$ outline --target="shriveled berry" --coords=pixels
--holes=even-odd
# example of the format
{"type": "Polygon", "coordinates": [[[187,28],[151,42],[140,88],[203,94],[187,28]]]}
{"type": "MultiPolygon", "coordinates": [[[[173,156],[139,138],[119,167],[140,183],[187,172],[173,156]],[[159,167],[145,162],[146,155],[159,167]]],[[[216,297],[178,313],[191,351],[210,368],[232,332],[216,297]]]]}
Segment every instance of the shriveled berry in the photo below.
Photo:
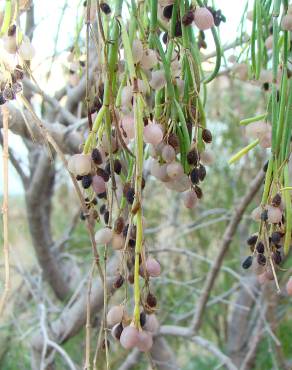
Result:
{"type": "Polygon", "coordinates": [[[200,199],[203,197],[203,193],[201,188],[199,186],[195,185],[194,190],[199,200],[200,199]]]}
{"type": "Polygon", "coordinates": [[[91,186],[92,182],[92,177],[89,173],[89,175],[85,175],[83,176],[81,182],[82,180],[82,186],[84,189],[88,189],[91,186]]]}
{"type": "Polygon", "coordinates": [[[114,225],[114,229],[115,233],[120,234],[123,232],[124,226],[125,225],[124,218],[120,216],[120,217],[117,218],[114,225]]]}
{"type": "Polygon", "coordinates": [[[200,165],[198,169],[199,180],[202,181],[205,179],[206,175],[206,169],[204,165],[200,164],[200,165]]]}
{"type": "Polygon", "coordinates": [[[257,241],[258,237],[257,234],[253,234],[255,235],[251,235],[247,240],[247,244],[250,246],[255,245],[257,241]]]}
{"type": "Polygon", "coordinates": [[[101,165],[103,161],[102,160],[102,156],[100,152],[97,148],[95,148],[92,150],[91,157],[92,159],[95,164],[100,165],[101,165]]]}
{"type": "Polygon", "coordinates": [[[243,261],[242,266],[243,269],[247,269],[251,267],[253,259],[252,256],[249,256],[243,261]]]}
{"type": "Polygon", "coordinates": [[[165,6],[163,10],[163,15],[166,19],[170,19],[172,15],[173,8],[173,4],[171,4],[166,6],[165,6]]]}
{"type": "Polygon", "coordinates": [[[180,20],[178,20],[175,26],[175,37],[181,37],[182,35],[182,29],[180,20]]]}
{"type": "Polygon", "coordinates": [[[130,188],[126,193],[126,198],[129,204],[133,204],[135,197],[135,190],[132,188],[130,188]]]}
{"type": "Polygon", "coordinates": [[[272,202],[272,206],[277,207],[279,207],[281,204],[281,196],[278,192],[273,198],[271,204],[272,202]]]}
{"type": "Polygon", "coordinates": [[[77,174],[76,179],[77,181],[81,181],[83,177],[84,176],[78,175],[77,174]]]}
{"type": "Polygon", "coordinates": [[[115,159],[114,162],[114,172],[119,175],[120,174],[122,169],[122,165],[119,159],[115,159]]]}
{"type": "Polygon", "coordinates": [[[123,284],[124,282],[124,278],[121,274],[119,275],[118,275],[113,284],[113,286],[115,289],[119,289],[123,284]]]}
{"type": "Polygon", "coordinates": [[[168,136],[167,141],[167,143],[173,147],[175,149],[179,148],[179,144],[180,145],[178,136],[174,133],[170,133],[168,136]]]}
{"type": "Polygon", "coordinates": [[[16,25],[14,24],[9,27],[7,33],[9,37],[10,35],[10,37],[15,35],[16,33],[16,25]]]}
{"type": "Polygon", "coordinates": [[[198,184],[200,180],[199,175],[199,169],[197,168],[195,168],[191,171],[190,176],[191,182],[194,184],[198,184]]]}
{"type": "Polygon", "coordinates": [[[281,252],[277,250],[278,251],[275,251],[272,253],[272,257],[275,264],[279,265],[281,263],[282,259],[281,252]]]}
{"type": "Polygon", "coordinates": [[[97,197],[101,199],[106,199],[107,197],[106,190],[105,192],[97,194],[97,197]]]}
{"type": "Polygon", "coordinates": [[[199,159],[198,154],[196,149],[192,149],[194,150],[189,151],[187,155],[187,158],[188,164],[193,165],[198,165],[199,159]]]}
{"type": "Polygon", "coordinates": [[[16,65],[16,66],[13,73],[15,77],[16,80],[22,80],[24,76],[24,73],[22,67],[20,65],[16,65]]]}
{"type": "Polygon", "coordinates": [[[257,252],[261,254],[263,254],[265,249],[264,246],[264,245],[261,241],[257,244],[256,248],[257,252]]]}
{"type": "Polygon", "coordinates": [[[109,5],[107,3],[103,2],[104,3],[100,3],[100,9],[107,15],[111,13],[111,9],[109,5]]]}
{"type": "Polygon", "coordinates": [[[264,266],[266,263],[266,258],[264,254],[260,253],[257,255],[257,260],[258,264],[264,266]]]}
{"type": "Polygon", "coordinates": [[[182,19],[182,24],[183,22],[184,26],[186,26],[190,25],[194,20],[194,12],[191,10],[189,11],[184,15],[182,19]]]}
{"type": "Polygon", "coordinates": [[[202,132],[202,140],[206,143],[211,143],[212,141],[212,135],[211,131],[205,128],[204,128],[202,132]]]}
{"type": "Polygon", "coordinates": [[[156,297],[153,294],[149,292],[147,296],[146,301],[147,305],[152,308],[157,306],[157,301],[156,297]]]}
{"type": "Polygon", "coordinates": [[[100,168],[97,168],[96,171],[96,175],[102,177],[105,182],[108,182],[110,177],[109,173],[104,169],[100,168]]]}

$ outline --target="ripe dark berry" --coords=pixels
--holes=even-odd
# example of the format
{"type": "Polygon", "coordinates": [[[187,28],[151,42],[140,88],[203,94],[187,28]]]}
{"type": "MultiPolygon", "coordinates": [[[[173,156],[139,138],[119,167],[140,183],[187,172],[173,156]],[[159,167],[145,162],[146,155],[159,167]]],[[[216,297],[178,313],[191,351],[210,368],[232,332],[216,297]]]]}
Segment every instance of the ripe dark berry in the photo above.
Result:
{"type": "Polygon", "coordinates": [[[255,245],[257,241],[258,237],[255,233],[254,235],[251,235],[247,240],[247,244],[250,246],[255,245]]]}
{"type": "Polygon", "coordinates": [[[113,286],[115,289],[119,289],[123,284],[124,283],[124,279],[122,275],[119,275],[115,280],[113,284],[113,286]]]}
{"type": "Polygon", "coordinates": [[[96,196],[100,199],[106,199],[107,197],[107,196],[106,192],[104,192],[99,194],[96,196]]]}
{"type": "Polygon", "coordinates": [[[94,205],[97,205],[98,201],[97,202],[97,198],[95,198],[90,202],[94,205]]]}
{"type": "Polygon", "coordinates": [[[280,264],[282,260],[281,254],[278,250],[274,252],[273,251],[272,256],[273,260],[275,264],[279,265],[280,264]]]}
{"type": "Polygon", "coordinates": [[[173,4],[167,6],[165,6],[163,10],[163,16],[167,19],[171,19],[173,8],[173,4]]]}
{"type": "Polygon", "coordinates": [[[120,234],[123,232],[124,226],[125,225],[124,218],[122,217],[118,217],[115,222],[114,227],[114,229],[115,233],[120,234]]]}
{"type": "Polygon", "coordinates": [[[16,32],[16,24],[15,26],[14,24],[10,26],[7,32],[8,34],[8,36],[14,36],[16,32]]]}
{"type": "Polygon", "coordinates": [[[260,253],[257,255],[257,260],[258,264],[264,266],[266,263],[266,258],[264,254],[260,253]]]}
{"type": "Polygon", "coordinates": [[[277,244],[281,241],[282,235],[280,232],[273,232],[271,236],[271,241],[272,243],[277,244]]]}
{"type": "Polygon", "coordinates": [[[253,259],[252,256],[249,256],[243,261],[242,266],[243,269],[247,269],[251,267],[253,259]]]}
{"type": "Polygon", "coordinates": [[[264,91],[268,91],[269,89],[269,84],[270,83],[266,82],[265,83],[264,82],[262,86],[264,91]]]}
{"type": "Polygon", "coordinates": [[[261,241],[257,244],[256,248],[257,252],[261,254],[263,254],[265,249],[264,246],[264,245],[261,241]]]}
{"type": "Polygon", "coordinates": [[[146,323],[146,316],[145,312],[142,311],[140,314],[140,324],[142,328],[143,328],[146,323]]]}
{"type": "Polygon", "coordinates": [[[120,161],[121,160],[115,159],[114,162],[114,172],[119,175],[120,174],[122,169],[122,165],[120,161]]]}
{"type": "Polygon", "coordinates": [[[167,143],[173,147],[175,149],[179,148],[179,144],[180,145],[178,136],[174,133],[170,133],[168,136],[167,141],[167,143]]]}
{"type": "Polygon", "coordinates": [[[108,224],[109,220],[109,211],[106,211],[103,216],[104,218],[105,225],[106,224],[108,224]]]}
{"type": "Polygon", "coordinates": [[[191,182],[194,184],[198,184],[200,180],[199,177],[199,172],[198,168],[195,168],[191,171],[190,176],[191,182]]]}
{"type": "Polygon", "coordinates": [[[268,212],[269,211],[265,210],[261,213],[261,220],[264,221],[264,222],[268,220],[268,212]]]}
{"type": "Polygon", "coordinates": [[[197,150],[193,149],[194,150],[189,151],[187,155],[187,158],[188,164],[193,165],[197,165],[199,161],[199,159],[198,155],[197,150]]]}
{"type": "Polygon", "coordinates": [[[116,325],[112,330],[114,331],[112,333],[115,339],[116,338],[118,340],[120,340],[121,335],[123,330],[123,326],[121,322],[120,324],[116,325]]]}
{"type": "Polygon", "coordinates": [[[6,104],[5,103],[6,101],[1,91],[0,94],[0,105],[6,104]]]}
{"type": "Polygon", "coordinates": [[[189,12],[184,15],[182,19],[182,23],[186,26],[190,25],[194,20],[194,13],[191,9],[189,12]]]}
{"type": "Polygon", "coordinates": [[[281,195],[278,193],[273,197],[272,202],[271,202],[274,207],[279,207],[281,204],[281,195]]]}
{"type": "Polygon", "coordinates": [[[146,301],[147,305],[152,308],[155,307],[156,307],[157,303],[157,300],[155,296],[149,292],[147,296],[146,301]]]}
{"type": "Polygon", "coordinates": [[[76,179],[77,181],[81,181],[83,177],[84,176],[78,175],[77,174],[76,179]]]}
{"type": "Polygon", "coordinates": [[[86,218],[86,216],[85,215],[81,210],[80,214],[80,218],[83,222],[86,218]]]}
{"type": "Polygon", "coordinates": [[[129,204],[133,204],[135,196],[135,192],[133,188],[132,188],[128,189],[128,190],[126,194],[126,198],[129,204]]]}
{"type": "Polygon", "coordinates": [[[108,163],[106,164],[104,169],[106,173],[110,176],[111,175],[111,171],[110,162],[106,162],[108,163]]]}
{"type": "Polygon", "coordinates": [[[131,238],[130,240],[129,238],[129,243],[128,244],[130,248],[135,248],[136,242],[136,240],[131,238]]]}
{"type": "Polygon", "coordinates": [[[180,20],[178,21],[177,22],[175,28],[175,37],[181,37],[182,35],[182,29],[180,20]]]}
{"type": "Polygon", "coordinates": [[[104,214],[105,213],[107,209],[106,210],[106,206],[104,203],[100,208],[100,214],[104,214]]]}
{"type": "Polygon", "coordinates": [[[202,140],[206,143],[211,143],[212,141],[212,135],[211,131],[205,128],[204,130],[203,128],[202,135],[202,140]]]}
{"type": "Polygon", "coordinates": [[[162,37],[162,40],[164,44],[167,44],[168,40],[168,34],[169,33],[165,32],[162,37]]]}
{"type": "Polygon", "coordinates": [[[111,13],[111,9],[109,5],[108,4],[104,2],[105,3],[100,3],[100,8],[104,13],[108,15],[109,14],[111,13]]]}
{"type": "Polygon", "coordinates": [[[100,152],[97,148],[95,148],[92,150],[91,157],[92,159],[95,164],[100,165],[102,164],[102,156],[100,152]]]}
{"type": "Polygon", "coordinates": [[[105,182],[108,182],[110,177],[106,170],[101,168],[97,168],[96,170],[96,174],[101,177],[102,177],[105,182]]]}
{"type": "Polygon", "coordinates": [[[201,163],[198,170],[198,172],[200,181],[203,181],[205,179],[206,175],[206,170],[205,165],[204,167],[201,163]]]}
{"type": "Polygon", "coordinates": [[[203,197],[203,193],[201,188],[199,186],[195,185],[194,189],[196,194],[199,200],[200,199],[203,197]]]}
{"type": "Polygon", "coordinates": [[[82,177],[82,186],[84,189],[88,189],[91,185],[92,181],[92,177],[89,173],[89,175],[86,175],[82,177]]]}

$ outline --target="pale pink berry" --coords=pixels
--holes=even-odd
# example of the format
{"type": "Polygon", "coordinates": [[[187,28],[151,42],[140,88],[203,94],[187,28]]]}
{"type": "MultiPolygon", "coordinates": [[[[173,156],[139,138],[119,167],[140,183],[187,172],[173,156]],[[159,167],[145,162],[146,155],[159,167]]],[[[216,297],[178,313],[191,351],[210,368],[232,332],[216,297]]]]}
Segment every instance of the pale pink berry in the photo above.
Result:
{"type": "Polygon", "coordinates": [[[151,76],[151,80],[149,81],[149,85],[155,90],[159,90],[166,86],[166,80],[164,70],[156,70],[158,71],[153,71],[151,76]]]}
{"type": "Polygon", "coordinates": [[[152,315],[147,315],[146,319],[146,323],[144,327],[145,330],[150,332],[155,335],[158,332],[160,325],[158,321],[157,316],[154,314],[150,314],[152,315]]]}
{"type": "Polygon", "coordinates": [[[286,289],[288,296],[292,296],[292,277],[290,277],[286,285],[286,289]]]}
{"type": "Polygon", "coordinates": [[[157,277],[160,275],[161,271],[161,267],[158,261],[155,259],[151,257],[148,257],[145,263],[147,273],[152,277],[157,277]]]}
{"type": "Polygon", "coordinates": [[[267,280],[274,280],[274,275],[273,273],[270,269],[265,271],[265,276],[267,280]]]}
{"type": "Polygon", "coordinates": [[[257,122],[254,122],[249,124],[246,128],[246,135],[249,137],[255,138],[259,138],[261,135],[265,134],[266,130],[267,130],[268,126],[265,122],[261,121],[257,122]]]}
{"type": "Polygon", "coordinates": [[[282,212],[280,208],[278,207],[274,207],[269,205],[267,206],[268,216],[268,222],[273,223],[277,223],[281,222],[282,218],[282,212]]]}
{"type": "Polygon", "coordinates": [[[6,51],[10,54],[15,54],[17,49],[16,35],[12,35],[14,36],[4,36],[3,39],[3,46],[6,51]]]}
{"type": "Polygon", "coordinates": [[[184,203],[185,207],[191,209],[195,207],[196,207],[198,200],[197,196],[194,190],[189,190],[188,192],[184,193],[184,203]]]}
{"type": "Polygon", "coordinates": [[[268,129],[264,134],[259,137],[259,145],[263,148],[270,148],[272,144],[272,131],[268,129]]]}
{"type": "Polygon", "coordinates": [[[197,27],[201,30],[206,30],[214,26],[214,19],[212,14],[207,8],[203,7],[198,7],[195,9],[194,16],[194,22],[197,27]]]}
{"type": "Polygon", "coordinates": [[[111,145],[110,145],[108,136],[107,132],[104,132],[102,136],[101,142],[100,144],[105,153],[110,153],[110,148],[114,154],[118,147],[118,143],[116,138],[112,135],[111,138],[111,145]]]}
{"type": "Polygon", "coordinates": [[[144,127],[144,139],[145,143],[151,144],[155,146],[156,145],[157,145],[162,141],[163,137],[163,132],[160,126],[154,123],[151,123],[144,127]]]}
{"type": "Polygon", "coordinates": [[[257,276],[257,278],[258,282],[262,285],[266,283],[267,281],[267,277],[265,272],[260,274],[257,276]]]}
{"type": "Polygon", "coordinates": [[[151,333],[144,330],[142,331],[141,329],[138,334],[138,338],[137,347],[140,351],[144,352],[148,352],[151,348],[153,344],[152,334],[151,333]]]}
{"type": "Polygon", "coordinates": [[[137,81],[138,87],[138,91],[143,94],[146,94],[147,90],[147,89],[143,80],[142,79],[138,79],[137,81]]]}
{"type": "Polygon", "coordinates": [[[144,51],[143,56],[140,63],[143,69],[149,70],[153,68],[158,62],[157,56],[155,51],[151,49],[148,49],[144,51]]]}
{"type": "Polygon", "coordinates": [[[251,216],[254,221],[260,221],[261,219],[262,207],[258,206],[260,207],[257,207],[252,211],[251,216]]]}
{"type": "Polygon", "coordinates": [[[96,175],[92,177],[92,187],[94,191],[97,195],[100,194],[104,193],[106,190],[106,185],[104,179],[100,176],[96,175]]]}
{"type": "Polygon", "coordinates": [[[124,86],[121,93],[121,103],[122,107],[129,107],[132,103],[133,94],[133,90],[132,86],[124,86]]]}
{"type": "Polygon", "coordinates": [[[162,157],[165,162],[169,163],[173,162],[176,156],[176,154],[174,148],[170,145],[165,145],[163,148],[162,153],[162,157]]]}
{"type": "Polygon", "coordinates": [[[120,339],[120,342],[123,348],[127,349],[131,349],[135,347],[137,345],[138,341],[138,337],[139,333],[137,329],[133,326],[130,325],[130,326],[125,327],[122,332],[120,339]]]}
{"type": "Polygon", "coordinates": [[[265,41],[265,45],[267,49],[267,50],[271,50],[273,47],[273,35],[270,35],[265,41]]]}
{"type": "Polygon", "coordinates": [[[133,42],[132,48],[133,62],[136,64],[140,62],[143,56],[143,47],[142,43],[139,39],[135,39],[133,42]]]}
{"type": "Polygon", "coordinates": [[[76,154],[72,156],[71,156],[68,161],[68,168],[71,173],[82,176],[89,174],[91,171],[91,159],[89,155],[81,154],[76,154]]]}
{"type": "Polygon", "coordinates": [[[111,307],[107,314],[107,325],[111,327],[121,322],[123,318],[124,312],[124,307],[120,305],[115,306],[111,307]]]}
{"type": "Polygon", "coordinates": [[[97,245],[107,245],[112,241],[113,233],[111,229],[106,227],[99,230],[95,233],[95,241],[97,245]]]}
{"type": "Polygon", "coordinates": [[[209,165],[213,164],[215,159],[214,158],[214,154],[210,151],[207,150],[203,152],[200,155],[200,162],[204,165],[209,165]]]}
{"type": "Polygon", "coordinates": [[[262,70],[260,76],[259,81],[262,83],[272,83],[273,79],[273,75],[272,70],[262,70]]]}
{"type": "Polygon", "coordinates": [[[126,115],[122,118],[121,125],[126,134],[129,139],[133,139],[135,135],[134,118],[134,116],[130,114],[128,115],[126,115]]]}
{"type": "Polygon", "coordinates": [[[242,81],[246,81],[248,78],[248,67],[245,63],[241,63],[237,64],[236,62],[233,67],[234,75],[235,73],[236,77],[242,81]]]}
{"type": "Polygon", "coordinates": [[[124,245],[125,243],[124,239],[121,234],[113,234],[112,243],[111,241],[112,247],[115,250],[120,250],[124,248],[124,245]]]}
{"type": "Polygon", "coordinates": [[[290,14],[286,14],[288,15],[284,15],[281,22],[281,26],[283,30],[290,31],[292,30],[292,15],[290,14]]]}
{"type": "Polygon", "coordinates": [[[163,182],[165,182],[169,181],[169,178],[167,174],[167,165],[160,165],[158,161],[153,161],[151,165],[150,171],[152,175],[158,179],[163,182]]]}
{"type": "Polygon", "coordinates": [[[177,162],[172,163],[168,164],[167,168],[167,172],[168,176],[172,179],[177,179],[181,177],[184,173],[183,167],[182,167],[181,163],[177,162]]]}
{"type": "Polygon", "coordinates": [[[173,190],[179,192],[183,192],[187,191],[190,187],[191,183],[190,184],[190,180],[186,174],[184,174],[179,178],[177,178],[173,179],[165,184],[165,186],[171,190],[173,190]]]}
{"type": "Polygon", "coordinates": [[[26,37],[22,42],[18,49],[18,53],[24,61],[31,61],[35,54],[35,50],[29,39],[29,38],[26,37]]]}

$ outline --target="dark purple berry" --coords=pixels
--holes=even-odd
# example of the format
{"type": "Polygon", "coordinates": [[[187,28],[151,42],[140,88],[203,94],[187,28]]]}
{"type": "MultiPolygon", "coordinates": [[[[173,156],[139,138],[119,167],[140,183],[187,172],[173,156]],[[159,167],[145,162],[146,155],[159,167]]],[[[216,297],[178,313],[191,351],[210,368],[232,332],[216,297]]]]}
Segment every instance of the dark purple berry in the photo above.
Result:
{"type": "Polygon", "coordinates": [[[199,172],[198,168],[195,168],[191,171],[190,176],[191,182],[194,184],[198,184],[200,180],[199,176],[199,172]]]}
{"type": "Polygon", "coordinates": [[[104,221],[106,225],[108,224],[109,220],[109,211],[106,211],[103,216],[104,217],[104,221]]]}
{"type": "Polygon", "coordinates": [[[167,19],[171,19],[173,8],[173,4],[167,6],[165,6],[163,10],[163,16],[167,19]]]}
{"type": "Polygon", "coordinates": [[[199,186],[195,185],[194,189],[196,194],[199,200],[200,199],[203,197],[203,193],[201,188],[199,186]]]}
{"type": "Polygon", "coordinates": [[[120,324],[114,327],[113,330],[113,336],[118,340],[120,340],[121,335],[123,330],[123,326],[121,322],[120,324]]]}
{"type": "Polygon", "coordinates": [[[100,152],[97,148],[95,148],[92,150],[91,157],[92,159],[95,164],[100,165],[102,164],[102,156],[100,152]]]}
{"type": "Polygon", "coordinates": [[[144,311],[143,310],[140,314],[140,324],[142,328],[143,328],[146,323],[146,315],[144,311]]]}
{"type": "Polygon", "coordinates": [[[123,285],[124,281],[124,277],[121,275],[119,275],[115,280],[113,284],[113,287],[116,289],[118,289],[123,285]]]}
{"type": "Polygon", "coordinates": [[[204,128],[202,132],[202,140],[206,143],[211,143],[212,141],[212,135],[211,131],[205,128],[204,128]]]}
{"type": "Polygon", "coordinates": [[[182,24],[183,22],[184,26],[189,26],[194,20],[194,13],[191,9],[189,12],[184,15],[182,19],[182,24]]]}
{"type": "Polygon", "coordinates": [[[274,252],[273,251],[272,256],[273,260],[275,264],[279,265],[281,263],[282,259],[281,253],[278,250],[274,252]]]}
{"type": "Polygon", "coordinates": [[[147,296],[146,301],[147,305],[152,308],[155,307],[156,307],[157,303],[157,299],[156,298],[153,294],[149,292],[147,296]]]}
{"type": "Polygon", "coordinates": [[[127,190],[126,194],[126,198],[129,204],[133,204],[135,197],[135,192],[133,188],[131,188],[127,190]]]}
{"type": "Polygon", "coordinates": [[[265,249],[264,246],[264,245],[261,241],[256,245],[256,249],[258,253],[263,254],[265,249]]]}
{"type": "Polygon", "coordinates": [[[100,9],[107,15],[111,13],[111,9],[109,5],[107,3],[103,2],[104,3],[100,3],[100,9]]]}
{"type": "Polygon", "coordinates": [[[106,210],[106,206],[104,203],[100,208],[100,214],[102,214],[102,215],[106,212],[107,208],[106,210]]]}
{"type": "Polygon", "coordinates": [[[196,166],[198,164],[199,160],[198,153],[197,155],[197,150],[193,149],[194,150],[189,151],[187,155],[187,160],[189,165],[194,165],[196,166]]]}
{"type": "Polygon", "coordinates": [[[264,266],[266,263],[266,258],[264,254],[260,253],[257,255],[257,260],[258,264],[264,266]]]}
{"type": "Polygon", "coordinates": [[[281,204],[281,196],[278,192],[273,198],[271,204],[272,202],[272,206],[277,207],[279,207],[281,204]]]}
{"type": "Polygon", "coordinates": [[[110,176],[105,169],[99,168],[96,169],[96,174],[101,177],[102,177],[105,182],[108,182],[110,177],[110,176]]]}
{"type": "Polygon", "coordinates": [[[206,170],[205,165],[204,167],[201,163],[198,170],[199,180],[202,181],[205,179],[206,175],[206,170]]]}
{"type": "Polygon", "coordinates": [[[243,269],[247,269],[251,267],[253,259],[252,256],[249,256],[243,261],[242,266],[243,269]]]}
{"type": "Polygon", "coordinates": [[[115,159],[114,162],[114,172],[119,175],[120,174],[122,169],[122,165],[120,161],[121,160],[115,159]]]}
{"type": "Polygon", "coordinates": [[[88,175],[83,176],[81,182],[82,180],[82,186],[84,189],[88,189],[91,185],[92,181],[92,177],[90,174],[88,175]]]}
{"type": "Polygon", "coordinates": [[[281,241],[282,235],[280,232],[276,232],[276,231],[272,233],[271,236],[271,242],[275,244],[277,244],[281,241]]]}
{"type": "Polygon", "coordinates": [[[268,220],[268,210],[264,210],[261,214],[261,220],[265,222],[268,220]]]}
{"type": "Polygon", "coordinates": [[[247,244],[250,246],[252,246],[256,244],[258,237],[255,233],[254,235],[251,235],[247,240],[247,244]]]}

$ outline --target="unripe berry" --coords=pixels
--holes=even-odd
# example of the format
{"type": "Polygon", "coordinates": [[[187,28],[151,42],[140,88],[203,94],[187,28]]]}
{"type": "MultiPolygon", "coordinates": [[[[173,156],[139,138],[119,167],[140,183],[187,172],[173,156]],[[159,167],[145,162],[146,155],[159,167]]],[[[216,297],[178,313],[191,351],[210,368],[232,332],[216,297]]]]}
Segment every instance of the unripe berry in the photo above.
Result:
{"type": "Polygon", "coordinates": [[[95,233],[95,240],[97,245],[103,245],[103,244],[107,245],[111,242],[113,237],[113,233],[111,229],[107,227],[106,227],[99,230],[95,233]]]}
{"type": "Polygon", "coordinates": [[[151,348],[153,344],[152,334],[149,332],[142,330],[144,331],[139,331],[138,336],[137,346],[140,351],[144,352],[148,352],[151,348]]]}
{"type": "Polygon", "coordinates": [[[157,277],[160,275],[161,271],[161,267],[158,261],[155,259],[151,257],[148,257],[145,263],[147,273],[152,277],[157,277]]]}
{"type": "Polygon", "coordinates": [[[95,193],[97,194],[101,194],[105,192],[106,191],[106,187],[104,179],[100,176],[96,175],[92,177],[92,187],[95,193]]]}
{"type": "Polygon", "coordinates": [[[162,141],[163,137],[163,132],[160,126],[160,125],[153,123],[154,124],[149,124],[145,127],[144,128],[144,141],[149,144],[156,145],[157,145],[162,141]]]}
{"type": "Polygon", "coordinates": [[[124,312],[124,307],[120,305],[115,306],[111,307],[107,314],[107,325],[111,327],[121,322],[123,318],[124,312]]]}
{"type": "Polygon", "coordinates": [[[138,336],[139,332],[138,331],[135,327],[131,325],[124,328],[120,337],[120,342],[123,348],[127,349],[131,349],[135,347],[137,345],[138,341],[138,336]]]}
{"type": "Polygon", "coordinates": [[[214,19],[212,14],[207,8],[203,7],[202,8],[198,7],[195,9],[194,16],[194,22],[197,27],[201,30],[206,30],[214,26],[214,19]]]}

